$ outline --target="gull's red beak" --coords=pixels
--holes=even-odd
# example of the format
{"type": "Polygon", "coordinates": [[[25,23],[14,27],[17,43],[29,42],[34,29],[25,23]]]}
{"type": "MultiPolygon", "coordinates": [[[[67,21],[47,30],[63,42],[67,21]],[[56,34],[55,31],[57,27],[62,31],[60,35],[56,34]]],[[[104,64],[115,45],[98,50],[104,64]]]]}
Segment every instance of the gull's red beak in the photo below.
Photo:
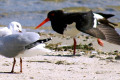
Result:
{"type": "Polygon", "coordinates": [[[43,22],[38,25],[35,29],[37,29],[43,25],[47,22],[51,20],[48,18],[46,18],[43,22]]]}

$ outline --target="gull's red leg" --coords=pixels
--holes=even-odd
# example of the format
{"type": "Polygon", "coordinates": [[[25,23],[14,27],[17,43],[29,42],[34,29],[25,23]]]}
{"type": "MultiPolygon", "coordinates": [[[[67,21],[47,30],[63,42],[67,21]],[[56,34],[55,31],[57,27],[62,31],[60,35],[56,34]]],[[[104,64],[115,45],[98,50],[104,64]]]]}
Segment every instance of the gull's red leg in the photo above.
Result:
{"type": "Polygon", "coordinates": [[[14,57],[13,64],[11,72],[12,74],[14,72],[14,68],[16,61],[14,57]]]}
{"type": "Polygon", "coordinates": [[[22,58],[20,58],[20,71],[22,74],[22,58]]]}

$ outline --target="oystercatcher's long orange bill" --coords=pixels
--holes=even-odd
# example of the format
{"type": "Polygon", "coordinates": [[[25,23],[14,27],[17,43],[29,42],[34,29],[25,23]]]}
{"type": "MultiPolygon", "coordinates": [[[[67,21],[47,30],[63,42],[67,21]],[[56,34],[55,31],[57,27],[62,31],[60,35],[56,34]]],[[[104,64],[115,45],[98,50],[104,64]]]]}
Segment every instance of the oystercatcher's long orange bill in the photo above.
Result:
{"type": "Polygon", "coordinates": [[[38,25],[35,29],[37,29],[43,25],[47,22],[51,20],[48,18],[46,18],[43,22],[38,25]]]}

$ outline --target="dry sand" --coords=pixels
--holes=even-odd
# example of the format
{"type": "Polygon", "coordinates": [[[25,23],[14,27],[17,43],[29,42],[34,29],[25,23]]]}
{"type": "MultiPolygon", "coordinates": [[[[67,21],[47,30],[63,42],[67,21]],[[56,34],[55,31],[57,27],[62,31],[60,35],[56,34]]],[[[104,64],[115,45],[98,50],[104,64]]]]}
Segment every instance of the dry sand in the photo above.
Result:
{"type": "MultiPolygon", "coordinates": [[[[6,73],[11,71],[12,64],[13,60],[12,58],[8,58],[1,56],[0,57],[0,67],[1,65],[0,72],[0,80],[120,80],[120,61],[114,59],[115,55],[107,54],[98,54],[97,50],[98,51],[107,52],[113,52],[116,50],[118,50],[119,52],[120,47],[116,45],[112,44],[107,43],[109,42],[104,42],[104,47],[99,46],[97,43],[96,38],[94,38],[88,37],[90,38],[86,40],[86,36],[79,36],[78,34],[77,40],[78,44],[80,43],[84,44],[93,43],[93,47],[94,47],[96,52],[94,53],[91,51],[87,53],[83,52],[80,52],[83,50],[77,50],[77,54],[76,56],[72,56],[72,51],[56,51],[53,53],[45,54],[31,57],[27,57],[23,58],[23,73],[6,73]],[[91,55],[96,55],[92,58],[90,58],[91,55]]],[[[47,43],[48,44],[52,43],[55,44],[59,43],[59,46],[67,45],[71,45],[73,44],[73,40],[72,39],[68,37],[68,38],[62,36],[58,36],[52,35],[53,36],[53,40],[47,43]]],[[[19,57],[17,60],[17,63],[15,67],[15,72],[19,72],[19,57]]],[[[44,37],[43,38],[51,36],[46,34],[42,36],[44,37]]]]}

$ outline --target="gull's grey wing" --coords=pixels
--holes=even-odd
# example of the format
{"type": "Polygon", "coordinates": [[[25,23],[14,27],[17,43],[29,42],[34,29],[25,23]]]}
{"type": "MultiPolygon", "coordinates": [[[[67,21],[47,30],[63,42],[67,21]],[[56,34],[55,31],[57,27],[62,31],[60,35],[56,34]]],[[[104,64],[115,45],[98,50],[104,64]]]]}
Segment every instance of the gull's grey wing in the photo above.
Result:
{"type": "Polygon", "coordinates": [[[25,46],[26,46],[32,43],[37,41],[37,39],[38,41],[40,37],[39,34],[32,32],[25,32],[27,33],[15,34],[14,34],[3,37],[0,38],[0,54],[1,54],[7,57],[16,57],[14,56],[18,55],[18,53],[25,50],[25,46]]]}

